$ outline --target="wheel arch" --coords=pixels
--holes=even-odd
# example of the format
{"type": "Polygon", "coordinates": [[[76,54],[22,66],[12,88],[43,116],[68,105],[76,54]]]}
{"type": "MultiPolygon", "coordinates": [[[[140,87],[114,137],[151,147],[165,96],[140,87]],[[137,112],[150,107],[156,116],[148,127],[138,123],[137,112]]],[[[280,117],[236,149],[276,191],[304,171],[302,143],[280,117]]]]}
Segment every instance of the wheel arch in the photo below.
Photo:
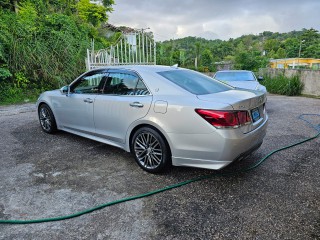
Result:
{"type": "Polygon", "coordinates": [[[37,108],[37,111],[39,111],[40,106],[44,105],[44,104],[48,106],[51,110],[54,114],[54,112],[52,108],[48,102],[43,99],[41,101],[37,102],[37,106],[36,104],[37,108]]]}
{"type": "Polygon", "coordinates": [[[46,105],[50,107],[51,110],[51,108],[47,102],[43,101],[42,101],[37,104],[37,108],[38,112],[39,110],[42,105],[46,105]]]}
{"type": "Polygon", "coordinates": [[[52,112],[54,116],[56,121],[57,121],[56,116],[56,112],[54,106],[53,108],[53,103],[51,102],[51,98],[50,98],[46,96],[47,97],[44,97],[39,100],[38,101],[36,104],[37,111],[39,111],[40,106],[44,104],[48,106],[52,112]]]}

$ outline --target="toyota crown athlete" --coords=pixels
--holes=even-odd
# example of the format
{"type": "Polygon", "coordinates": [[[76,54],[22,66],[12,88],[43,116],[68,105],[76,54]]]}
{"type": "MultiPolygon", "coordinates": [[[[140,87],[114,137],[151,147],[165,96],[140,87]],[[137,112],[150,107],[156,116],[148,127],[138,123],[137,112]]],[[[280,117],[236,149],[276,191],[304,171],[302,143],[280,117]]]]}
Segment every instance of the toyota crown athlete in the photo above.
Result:
{"type": "Polygon", "coordinates": [[[41,94],[37,102],[37,111],[42,130],[47,133],[54,133],[57,129],[118,147],[132,153],[137,164],[146,171],[153,173],[162,171],[171,165],[215,169],[221,169],[236,160],[244,158],[260,147],[266,134],[268,118],[266,111],[266,92],[251,90],[239,90],[195,71],[177,67],[149,65],[150,66],[138,65],[134,66],[116,66],[101,68],[89,71],[80,76],[69,85],[63,87],[59,90],[48,91],[41,94]]]}

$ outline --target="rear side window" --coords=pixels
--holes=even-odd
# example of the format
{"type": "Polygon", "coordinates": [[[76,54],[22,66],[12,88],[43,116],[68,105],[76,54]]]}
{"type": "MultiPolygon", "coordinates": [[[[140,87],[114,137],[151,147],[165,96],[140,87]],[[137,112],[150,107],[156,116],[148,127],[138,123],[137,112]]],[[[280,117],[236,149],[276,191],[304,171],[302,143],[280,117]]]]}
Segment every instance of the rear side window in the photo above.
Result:
{"type": "Polygon", "coordinates": [[[107,94],[126,95],[149,95],[149,92],[144,84],[141,79],[134,75],[126,73],[110,73],[106,82],[103,93],[107,94]]]}
{"type": "Polygon", "coordinates": [[[169,80],[177,85],[193,94],[200,95],[208,94],[226,91],[234,88],[230,87],[216,81],[211,78],[204,75],[203,74],[192,71],[184,70],[170,70],[172,71],[168,71],[158,72],[158,74],[169,80]]]}

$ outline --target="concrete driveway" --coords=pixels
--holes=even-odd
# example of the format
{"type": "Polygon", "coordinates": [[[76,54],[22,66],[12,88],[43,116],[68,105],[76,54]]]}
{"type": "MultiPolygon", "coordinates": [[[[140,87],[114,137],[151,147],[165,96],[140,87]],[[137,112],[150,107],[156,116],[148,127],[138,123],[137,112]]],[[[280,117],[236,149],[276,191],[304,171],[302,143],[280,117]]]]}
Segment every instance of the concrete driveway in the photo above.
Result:
{"type": "MultiPolygon", "coordinates": [[[[149,197],[109,207],[77,218],[56,222],[26,225],[8,225],[0,224],[0,239],[186,239],[320,239],[320,137],[304,144],[275,154],[255,170],[234,176],[218,177],[194,183],[149,197]]],[[[172,184],[215,172],[210,170],[175,167],[165,174],[155,175],[144,172],[137,165],[131,155],[117,148],[62,132],[52,135],[47,134],[41,131],[33,104],[16,106],[0,107],[0,219],[34,219],[60,216],[77,212],[114,200],[146,192],[172,184]]],[[[261,148],[246,160],[235,163],[222,171],[233,171],[250,165],[275,149],[314,135],[317,133],[297,117],[303,113],[313,113],[320,114],[320,100],[301,97],[289,97],[270,95],[268,101],[269,126],[267,135],[261,148]]],[[[320,117],[309,117],[315,123],[320,125],[320,117]]]]}

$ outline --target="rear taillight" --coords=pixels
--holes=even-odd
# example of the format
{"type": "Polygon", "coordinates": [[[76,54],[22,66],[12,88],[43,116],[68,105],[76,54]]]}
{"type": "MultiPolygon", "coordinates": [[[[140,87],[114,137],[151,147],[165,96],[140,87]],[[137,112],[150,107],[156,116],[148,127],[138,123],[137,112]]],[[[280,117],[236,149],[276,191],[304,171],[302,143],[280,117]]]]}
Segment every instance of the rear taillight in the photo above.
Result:
{"type": "Polygon", "coordinates": [[[250,115],[248,111],[220,111],[214,110],[196,109],[195,111],[203,118],[212,125],[217,128],[237,128],[243,125],[246,125],[251,123],[251,119],[250,115]]]}

